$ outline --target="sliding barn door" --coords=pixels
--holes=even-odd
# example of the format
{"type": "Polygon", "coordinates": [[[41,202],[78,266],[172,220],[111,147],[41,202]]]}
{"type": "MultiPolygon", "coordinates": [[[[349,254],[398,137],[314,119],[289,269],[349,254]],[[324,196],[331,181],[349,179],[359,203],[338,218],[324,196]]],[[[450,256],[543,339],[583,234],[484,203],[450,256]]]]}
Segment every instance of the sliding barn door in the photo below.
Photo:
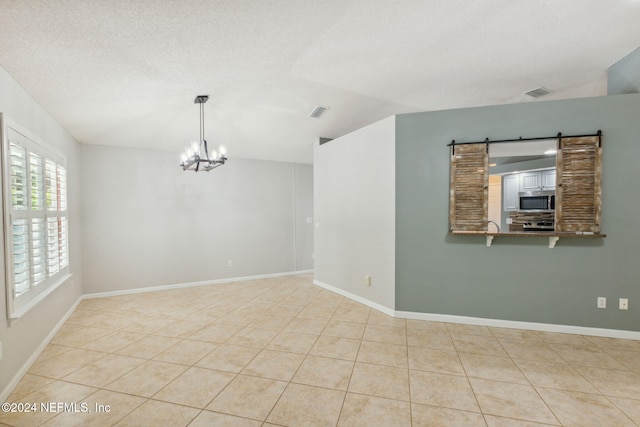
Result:
{"type": "Polygon", "coordinates": [[[479,144],[464,144],[452,146],[450,170],[450,228],[451,232],[478,231],[486,230],[488,215],[488,162],[489,156],[487,143],[479,144]]]}
{"type": "Polygon", "coordinates": [[[601,136],[561,138],[557,155],[556,210],[556,232],[586,232],[599,233],[601,217],[601,191],[602,159],[601,136]]]}

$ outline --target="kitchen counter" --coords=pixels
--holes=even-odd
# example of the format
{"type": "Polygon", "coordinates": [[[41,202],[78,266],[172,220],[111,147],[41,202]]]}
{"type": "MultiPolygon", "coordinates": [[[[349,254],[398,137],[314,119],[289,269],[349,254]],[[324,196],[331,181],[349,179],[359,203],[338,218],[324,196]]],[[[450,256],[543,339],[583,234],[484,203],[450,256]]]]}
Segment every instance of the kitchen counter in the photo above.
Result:
{"type": "Polygon", "coordinates": [[[605,238],[606,234],[599,233],[587,234],[579,234],[575,232],[538,231],[517,231],[499,232],[477,231],[453,231],[448,234],[455,235],[469,235],[486,236],[486,246],[490,247],[494,238],[503,236],[510,237],[545,237],[549,238],[549,248],[554,248],[560,238],[605,238]]]}

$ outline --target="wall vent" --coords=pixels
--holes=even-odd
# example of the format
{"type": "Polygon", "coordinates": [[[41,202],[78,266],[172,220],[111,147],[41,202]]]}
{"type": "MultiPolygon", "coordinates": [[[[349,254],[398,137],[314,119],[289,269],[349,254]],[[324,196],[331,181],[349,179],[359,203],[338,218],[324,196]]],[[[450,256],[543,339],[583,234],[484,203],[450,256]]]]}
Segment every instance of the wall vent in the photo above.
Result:
{"type": "Polygon", "coordinates": [[[543,96],[548,94],[552,92],[544,87],[540,87],[538,88],[525,93],[528,95],[535,98],[543,96]]]}
{"type": "Polygon", "coordinates": [[[319,118],[327,111],[328,107],[322,106],[318,106],[310,113],[309,117],[312,118],[319,118]]]}

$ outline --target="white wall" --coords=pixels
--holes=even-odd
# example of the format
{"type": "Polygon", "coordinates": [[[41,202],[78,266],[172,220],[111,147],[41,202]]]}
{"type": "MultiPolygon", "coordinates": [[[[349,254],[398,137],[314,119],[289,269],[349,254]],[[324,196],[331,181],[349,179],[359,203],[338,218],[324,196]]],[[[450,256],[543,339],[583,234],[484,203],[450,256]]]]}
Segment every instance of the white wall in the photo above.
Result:
{"type": "MultiPolygon", "coordinates": [[[[73,275],[72,279],[66,282],[17,321],[10,325],[7,320],[5,286],[5,263],[0,261],[0,275],[3,279],[0,291],[0,342],[2,342],[4,357],[0,364],[0,400],[17,373],[24,367],[27,361],[82,294],[82,282],[81,219],[79,202],[80,198],[79,159],[80,150],[77,142],[45,111],[0,67],[0,111],[14,123],[40,140],[64,154],[67,158],[70,255],[70,271],[73,275]]],[[[4,261],[4,244],[0,244],[0,256],[4,261]]],[[[0,234],[4,243],[4,231],[0,226],[0,234]]]]}
{"type": "Polygon", "coordinates": [[[391,117],[314,148],[314,207],[316,227],[314,248],[315,258],[315,280],[390,309],[395,309],[395,117],[391,117]],[[364,278],[367,274],[372,277],[372,287],[364,287],[364,278]]]}
{"type": "MultiPolygon", "coordinates": [[[[296,209],[295,171],[299,165],[304,172],[304,165],[289,163],[231,158],[225,165],[210,172],[185,172],[179,167],[177,153],[101,146],[82,145],[82,172],[84,187],[82,209],[84,221],[83,236],[85,293],[106,292],[293,271],[311,267],[307,264],[296,267],[296,258],[310,258],[311,254],[296,254],[295,239],[295,212],[308,216],[311,209],[303,203],[296,209]]],[[[305,178],[300,172],[298,178],[305,178]]]]}
{"type": "Polygon", "coordinates": [[[294,176],[295,224],[296,270],[308,270],[314,268],[313,251],[314,234],[313,223],[313,166],[305,164],[296,164],[294,168],[294,176]]]}

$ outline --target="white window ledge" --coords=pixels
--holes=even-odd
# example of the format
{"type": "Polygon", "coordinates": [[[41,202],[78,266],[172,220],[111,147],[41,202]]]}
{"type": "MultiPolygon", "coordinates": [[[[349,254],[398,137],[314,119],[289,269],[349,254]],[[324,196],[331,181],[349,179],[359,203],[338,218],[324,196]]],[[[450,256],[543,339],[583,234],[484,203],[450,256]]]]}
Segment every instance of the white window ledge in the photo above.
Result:
{"type": "Polygon", "coordinates": [[[73,277],[73,273],[67,273],[54,283],[48,285],[44,290],[39,293],[29,301],[22,306],[14,310],[10,313],[8,313],[8,319],[10,325],[17,321],[42,301],[49,295],[54,291],[73,277]]]}

